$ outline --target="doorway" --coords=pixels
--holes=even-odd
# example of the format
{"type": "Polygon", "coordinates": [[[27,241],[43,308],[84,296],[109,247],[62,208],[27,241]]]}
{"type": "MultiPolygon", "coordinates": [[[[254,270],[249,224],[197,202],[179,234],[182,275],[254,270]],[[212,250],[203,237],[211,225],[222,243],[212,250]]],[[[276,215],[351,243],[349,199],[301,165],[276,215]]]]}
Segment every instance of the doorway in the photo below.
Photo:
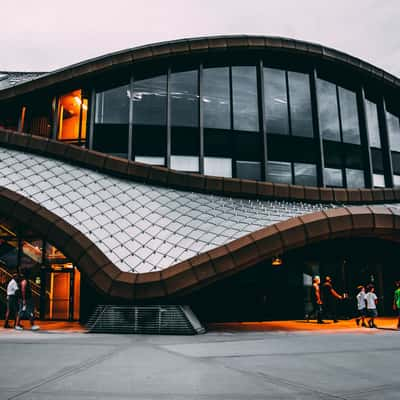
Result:
{"type": "Polygon", "coordinates": [[[63,265],[44,270],[42,274],[44,279],[42,286],[43,289],[42,296],[45,300],[43,317],[48,320],[66,320],[71,321],[79,319],[80,307],[80,274],[76,267],[69,264],[65,266],[63,265]]]}

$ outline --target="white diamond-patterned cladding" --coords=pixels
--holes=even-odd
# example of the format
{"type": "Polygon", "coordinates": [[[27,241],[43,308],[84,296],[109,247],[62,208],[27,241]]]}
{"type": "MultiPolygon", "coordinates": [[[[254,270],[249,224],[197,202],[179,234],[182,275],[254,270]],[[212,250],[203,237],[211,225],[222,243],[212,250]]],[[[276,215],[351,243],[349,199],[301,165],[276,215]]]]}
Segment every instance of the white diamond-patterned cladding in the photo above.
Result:
{"type": "Polygon", "coordinates": [[[89,238],[120,270],[140,273],[161,270],[206,251],[220,246],[254,231],[292,217],[318,211],[333,206],[282,201],[264,201],[240,199],[189,192],[143,184],[116,178],[87,169],[39,156],[8,149],[0,148],[0,185],[29,198],[65,220],[89,238]]]}

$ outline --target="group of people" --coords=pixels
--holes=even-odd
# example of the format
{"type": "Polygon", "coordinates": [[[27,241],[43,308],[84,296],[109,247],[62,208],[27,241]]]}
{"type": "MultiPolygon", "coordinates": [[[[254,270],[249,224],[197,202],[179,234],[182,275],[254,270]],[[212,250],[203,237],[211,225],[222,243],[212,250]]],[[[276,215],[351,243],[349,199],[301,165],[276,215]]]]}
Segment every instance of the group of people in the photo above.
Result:
{"type": "Polygon", "coordinates": [[[31,330],[35,331],[39,329],[39,325],[35,325],[34,304],[31,285],[29,279],[29,270],[25,270],[18,274],[13,274],[13,275],[7,286],[7,308],[5,318],[4,328],[11,328],[9,323],[10,319],[14,319],[14,329],[18,330],[22,330],[24,329],[20,322],[22,319],[26,319],[30,320],[31,330]]]}
{"type": "MultiPolygon", "coordinates": [[[[347,298],[346,294],[340,295],[333,287],[331,277],[326,276],[324,283],[322,284],[319,276],[315,276],[313,280],[313,299],[314,313],[318,323],[323,324],[323,318],[331,318],[334,323],[338,322],[337,315],[337,300],[343,300],[347,298]]],[[[366,287],[362,285],[358,287],[358,293],[356,297],[357,301],[357,311],[356,324],[363,327],[376,328],[375,319],[378,315],[377,308],[378,300],[373,284],[366,287]]],[[[400,281],[395,282],[396,288],[394,293],[393,308],[398,318],[397,325],[397,329],[400,330],[400,281]]]]}

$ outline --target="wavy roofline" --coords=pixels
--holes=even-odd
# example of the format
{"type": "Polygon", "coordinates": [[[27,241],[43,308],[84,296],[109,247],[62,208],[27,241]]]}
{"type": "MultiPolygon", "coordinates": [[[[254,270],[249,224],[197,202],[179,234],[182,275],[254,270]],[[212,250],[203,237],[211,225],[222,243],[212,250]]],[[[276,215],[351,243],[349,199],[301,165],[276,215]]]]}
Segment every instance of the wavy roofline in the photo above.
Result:
{"type": "Polygon", "coordinates": [[[158,42],[109,53],[61,68],[44,74],[33,80],[0,90],[0,100],[6,100],[20,95],[27,94],[35,90],[47,88],[75,79],[87,77],[92,74],[108,71],[114,68],[139,62],[154,60],[182,55],[197,54],[207,52],[246,49],[277,50],[296,55],[307,55],[338,64],[345,65],[395,88],[400,88],[400,79],[384,70],[358,58],[338,50],[316,43],[276,36],[242,35],[222,35],[220,36],[207,36],[181,39],[170,41],[158,42]]]}

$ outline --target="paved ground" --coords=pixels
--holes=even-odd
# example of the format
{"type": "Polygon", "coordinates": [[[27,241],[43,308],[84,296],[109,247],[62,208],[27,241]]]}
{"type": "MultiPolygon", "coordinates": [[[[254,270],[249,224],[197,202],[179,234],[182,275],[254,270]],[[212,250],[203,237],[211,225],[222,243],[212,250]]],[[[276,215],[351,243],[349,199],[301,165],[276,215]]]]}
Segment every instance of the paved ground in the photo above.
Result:
{"type": "Polygon", "coordinates": [[[385,330],[356,329],[331,331],[235,331],[221,330],[193,337],[129,335],[93,335],[76,332],[19,332],[4,329],[0,333],[0,399],[53,399],[57,400],[84,399],[178,399],[227,399],[343,399],[360,400],[383,399],[387,400],[400,399],[399,361],[400,357],[400,332],[385,330]]]}

